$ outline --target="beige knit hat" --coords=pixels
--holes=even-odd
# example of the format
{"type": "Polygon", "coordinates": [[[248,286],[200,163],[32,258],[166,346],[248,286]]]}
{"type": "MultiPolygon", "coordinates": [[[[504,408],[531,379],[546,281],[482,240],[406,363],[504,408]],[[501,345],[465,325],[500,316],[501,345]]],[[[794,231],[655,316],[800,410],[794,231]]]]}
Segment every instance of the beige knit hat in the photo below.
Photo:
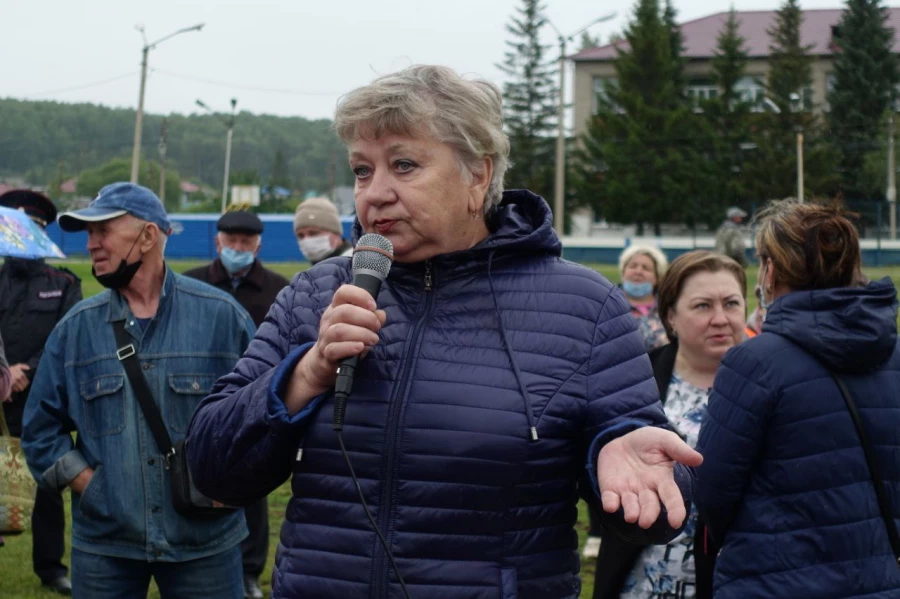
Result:
{"type": "Polygon", "coordinates": [[[341,236],[343,232],[337,208],[332,202],[325,198],[310,198],[299,204],[295,212],[294,227],[295,233],[299,228],[309,227],[313,227],[334,233],[341,236]]]}

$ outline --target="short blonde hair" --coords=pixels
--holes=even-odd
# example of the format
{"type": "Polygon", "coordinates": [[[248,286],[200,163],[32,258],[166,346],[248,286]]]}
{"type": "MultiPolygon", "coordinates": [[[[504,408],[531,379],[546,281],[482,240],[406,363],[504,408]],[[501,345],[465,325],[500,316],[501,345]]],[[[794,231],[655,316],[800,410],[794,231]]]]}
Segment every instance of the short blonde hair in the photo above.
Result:
{"type": "Polygon", "coordinates": [[[335,116],[335,128],[342,141],[348,145],[365,135],[373,135],[376,139],[386,134],[413,136],[429,134],[439,141],[450,144],[455,150],[464,176],[470,177],[479,168],[484,158],[490,157],[493,163],[493,173],[485,199],[484,213],[500,203],[504,187],[503,180],[508,166],[509,140],[503,130],[502,97],[499,89],[487,81],[465,79],[450,68],[430,65],[415,65],[396,73],[380,77],[368,85],[358,88],[341,98],[335,116]]]}
{"type": "Polygon", "coordinates": [[[656,281],[655,287],[659,285],[666,272],[669,263],[661,250],[655,247],[647,245],[634,244],[629,246],[620,254],[619,261],[619,267],[620,275],[624,273],[625,267],[632,258],[638,255],[647,255],[653,262],[655,267],[656,281]]]}

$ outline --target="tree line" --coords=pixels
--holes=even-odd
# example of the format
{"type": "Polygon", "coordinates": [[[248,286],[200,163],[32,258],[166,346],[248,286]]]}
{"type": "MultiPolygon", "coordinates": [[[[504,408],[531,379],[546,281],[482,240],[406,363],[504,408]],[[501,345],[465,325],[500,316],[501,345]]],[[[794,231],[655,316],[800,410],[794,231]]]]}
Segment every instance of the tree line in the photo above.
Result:
{"type": "MultiPolygon", "coordinates": [[[[52,187],[72,177],[87,173],[88,182],[105,173],[118,173],[122,162],[130,163],[136,111],[86,104],[0,99],[0,175],[24,177],[27,181],[52,187]]],[[[347,166],[346,151],[333,131],[330,120],[253,114],[242,111],[236,118],[230,170],[240,178],[275,184],[301,193],[307,191],[327,192],[335,185],[352,185],[352,174],[347,166]]],[[[215,115],[145,114],[143,130],[141,181],[159,188],[159,145],[163,118],[167,119],[166,156],[167,181],[175,176],[173,191],[177,190],[179,178],[221,189],[224,164],[226,128],[215,115]]],[[[79,193],[91,185],[84,183],[80,186],[79,193]]]]}

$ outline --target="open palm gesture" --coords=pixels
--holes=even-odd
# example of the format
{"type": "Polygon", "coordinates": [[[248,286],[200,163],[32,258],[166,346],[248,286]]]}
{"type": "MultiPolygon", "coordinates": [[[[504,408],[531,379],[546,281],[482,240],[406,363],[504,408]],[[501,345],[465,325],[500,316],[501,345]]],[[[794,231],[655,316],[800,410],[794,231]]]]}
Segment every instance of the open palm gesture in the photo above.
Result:
{"type": "Polygon", "coordinates": [[[612,513],[623,507],[625,522],[638,523],[641,528],[648,529],[659,517],[663,505],[667,511],[669,524],[673,528],[679,528],[687,515],[682,495],[674,480],[674,470],[676,463],[698,467],[702,462],[702,456],[686,444],[673,432],[653,427],[643,427],[607,443],[598,456],[598,478],[603,508],[607,512],[612,513]]]}

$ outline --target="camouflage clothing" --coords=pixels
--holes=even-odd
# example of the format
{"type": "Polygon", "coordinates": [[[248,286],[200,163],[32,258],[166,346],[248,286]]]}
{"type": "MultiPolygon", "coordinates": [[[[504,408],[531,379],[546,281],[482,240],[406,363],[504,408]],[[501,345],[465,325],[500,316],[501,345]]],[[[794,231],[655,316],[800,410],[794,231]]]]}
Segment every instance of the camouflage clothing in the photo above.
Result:
{"type": "Polygon", "coordinates": [[[740,227],[731,220],[726,220],[718,230],[716,234],[715,245],[715,252],[725,255],[733,259],[745,268],[747,264],[745,253],[746,247],[740,227]]]}

